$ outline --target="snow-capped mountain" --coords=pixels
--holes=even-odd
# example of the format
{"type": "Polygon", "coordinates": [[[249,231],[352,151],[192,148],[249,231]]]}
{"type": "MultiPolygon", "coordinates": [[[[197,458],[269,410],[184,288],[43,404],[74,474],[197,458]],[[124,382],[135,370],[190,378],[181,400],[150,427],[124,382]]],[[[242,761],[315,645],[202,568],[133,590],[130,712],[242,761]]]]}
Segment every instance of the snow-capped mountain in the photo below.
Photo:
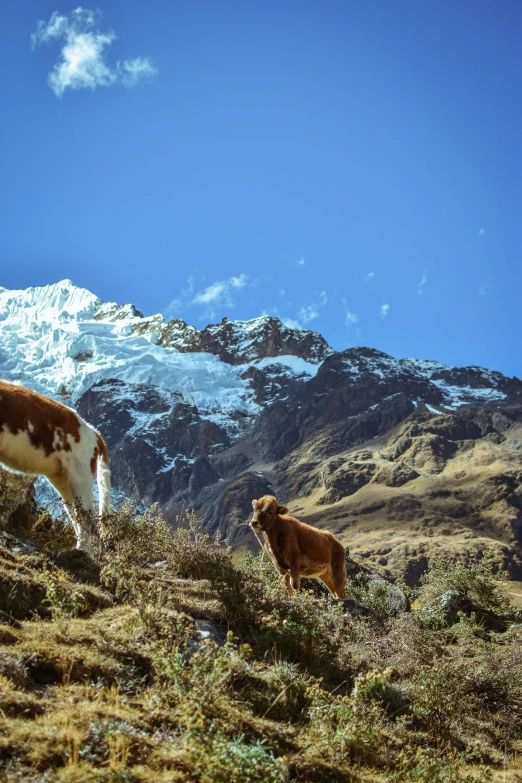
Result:
{"type": "Polygon", "coordinates": [[[279,369],[288,377],[310,377],[315,374],[319,363],[331,350],[318,334],[288,329],[275,319],[265,317],[238,323],[225,321],[201,332],[179,320],[166,323],[160,314],[146,319],[131,305],[119,306],[112,303],[103,303],[93,294],[65,280],[54,285],[20,291],[0,290],[0,374],[5,379],[22,383],[74,406],[83,393],[99,382],[110,379],[129,384],[151,384],[163,393],[175,395],[197,408],[201,417],[216,421],[232,433],[237,432],[236,415],[251,416],[260,411],[250,379],[242,377],[251,364],[262,367],[273,366],[271,373],[277,375],[279,369]],[[274,339],[271,352],[260,355],[259,346],[265,344],[267,333],[274,339]],[[299,344],[302,350],[292,351],[287,348],[299,344]]]}
{"type": "MultiPolygon", "coordinates": [[[[285,503],[300,500],[327,525],[350,512],[337,506],[364,497],[366,483],[386,487],[420,487],[423,476],[438,481],[446,469],[438,460],[437,449],[446,461],[468,441],[496,438],[503,443],[511,442],[505,433],[514,429],[522,406],[522,382],[480,367],[452,368],[430,360],[396,359],[374,349],[354,348],[336,353],[318,333],[290,328],[268,315],[248,321],[223,320],[200,331],[180,320],[167,321],[160,315],[146,317],[133,306],[101,302],[96,295],[67,281],[17,292],[0,288],[0,378],[21,383],[71,405],[102,432],[109,447],[114,488],[125,495],[147,503],[159,502],[172,520],[183,506],[196,508],[204,523],[235,541],[241,540],[253,497],[269,492],[284,491],[285,503]],[[394,433],[405,427],[410,429],[398,448],[394,433]],[[362,448],[367,455],[363,466],[351,456],[362,448]]],[[[503,445],[504,472],[516,473],[515,446],[507,459],[503,445]]],[[[516,517],[507,525],[518,538],[516,517]]],[[[499,537],[513,544],[511,533],[499,537]]]]}

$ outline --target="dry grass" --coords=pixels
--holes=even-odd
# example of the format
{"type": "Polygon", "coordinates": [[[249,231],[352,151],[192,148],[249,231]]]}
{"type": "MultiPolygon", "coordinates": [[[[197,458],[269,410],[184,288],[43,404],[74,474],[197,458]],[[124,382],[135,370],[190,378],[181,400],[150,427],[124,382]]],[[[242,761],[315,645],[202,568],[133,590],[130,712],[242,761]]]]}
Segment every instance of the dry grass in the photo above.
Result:
{"type": "MultiPolygon", "coordinates": [[[[307,593],[290,602],[270,570],[250,555],[235,565],[228,551],[192,524],[187,530],[173,535],[154,512],[136,520],[128,508],[115,517],[113,532],[100,557],[102,586],[86,586],[56,567],[44,555],[3,554],[5,571],[13,581],[17,574],[26,591],[22,627],[0,626],[0,778],[10,783],[32,781],[156,783],[191,780],[206,783],[282,783],[287,780],[446,783],[489,780],[519,783],[522,752],[522,633],[516,627],[503,634],[487,632],[470,619],[442,629],[428,627],[414,614],[381,621],[344,617],[342,611],[307,593]],[[86,608],[75,596],[88,588],[106,596],[108,590],[115,605],[86,608]],[[220,646],[201,638],[197,625],[202,618],[222,634],[220,646]]],[[[486,605],[497,583],[484,571],[480,591],[486,605]]],[[[475,589],[477,579],[462,572],[459,577],[475,589]]],[[[435,577],[430,584],[431,595],[438,591],[435,577]]]]}

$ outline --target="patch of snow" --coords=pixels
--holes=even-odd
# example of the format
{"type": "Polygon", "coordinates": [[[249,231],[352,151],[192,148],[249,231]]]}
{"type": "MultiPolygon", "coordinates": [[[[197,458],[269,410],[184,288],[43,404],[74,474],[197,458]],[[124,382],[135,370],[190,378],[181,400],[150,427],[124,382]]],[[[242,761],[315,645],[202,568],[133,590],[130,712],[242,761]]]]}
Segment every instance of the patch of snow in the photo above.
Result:
{"type": "Polygon", "coordinates": [[[454,410],[463,405],[478,402],[484,403],[503,400],[507,395],[497,389],[487,388],[474,388],[467,386],[461,386],[449,385],[445,381],[437,380],[430,381],[441,390],[444,396],[444,407],[454,410]]]}
{"type": "Polygon", "coordinates": [[[282,355],[275,357],[267,357],[250,362],[242,366],[243,371],[249,366],[254,366],[260,369],[265,369],[272,366],[279,367],[283,367],[287,369],[297,376],[303,376],[314,377],[317,373],[320,365],[305,360],[299,357],[291,355],[282,355]]]}

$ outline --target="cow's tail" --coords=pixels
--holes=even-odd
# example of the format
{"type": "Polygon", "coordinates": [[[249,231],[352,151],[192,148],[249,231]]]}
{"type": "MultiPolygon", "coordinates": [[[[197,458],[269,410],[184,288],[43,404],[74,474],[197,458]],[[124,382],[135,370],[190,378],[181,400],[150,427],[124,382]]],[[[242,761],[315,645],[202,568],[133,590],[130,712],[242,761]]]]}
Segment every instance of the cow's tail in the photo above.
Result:
{"type": "Polygon", "coordinates": [[[108,460],[108,454],[106,445],[101,435],[97,434],[98,457],[97,462],[97,479],[99,498],[99,510],[100,522],[103,533],[104,522],[111,513],[110,488],[110,472],[108,460]]]}
{"type": "Polygon", "coordinates": [[[346,597],[345,589],[346,577],[345,549],[337,540],[332,555],[332,561],[331,565],[332,573],[336,593],[340,599],[346,597]]]}

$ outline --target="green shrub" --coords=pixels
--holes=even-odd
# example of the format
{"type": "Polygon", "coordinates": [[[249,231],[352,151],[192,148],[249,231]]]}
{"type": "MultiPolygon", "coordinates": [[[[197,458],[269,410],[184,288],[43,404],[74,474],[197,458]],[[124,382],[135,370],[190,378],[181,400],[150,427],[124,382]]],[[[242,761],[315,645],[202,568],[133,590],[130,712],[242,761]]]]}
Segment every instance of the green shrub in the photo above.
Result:
{"type": "Polygon", "coordinates": [[[370,580],[365,584],[356,578],[347,582],[346,590],[348,594],[365,607],[369,608],[382,617],[388,617],[388,609],[386,601],[387,591],[387,584],[382,580],[370,580]]]}
{"type": "Polygon", "coordinates": [[[183,737],[183,749],[181,758],[191,771],[191,777],[203,783],[285,783],[288,779],[287,769],[283,761],[274,758],[272,751],[261,741],[246,742],[244,734],[230,738],[223,734],[216,721],[209,721],[200,713],[196,711],[183,737]]]}
{"type": "Polygon", "coordinates": [[[428,747],[402,749],[397,759],[398,770],[387,776],[386,781],[390,783],[486,783],[492,779],[490,772],[483,770],[476,770],[470,773],[466,770],[462,757],[455,753],[441,752],[438,748],[428,747]]]}
{"type": "Polygon", "coordinates": [[[461,562],[455,562],[447,558],[441,558],[433,563],[430,568],[421,578],[422,585],[419,597],[419,603],[422,608],[451,589],[455,590],[467,596],[474,604],[477,609],[488,611],[501,611],[507,609],[509,605],[509,600],[502,591],[500,584],[505,578],[502,574],[494,574],[484,560],[467,565],[461,562]]]}
{"type": "Polygon", "coordinates": [[[40,582],[44,586],[46,593],[43,603],[47,604],[50,608],[53,619],[69,619],[81,615],[87,608],[87,602],[85,596],[80,589],[75,588],[74,584],[62,572],[44,567],[39,576],[40,582]]]}

